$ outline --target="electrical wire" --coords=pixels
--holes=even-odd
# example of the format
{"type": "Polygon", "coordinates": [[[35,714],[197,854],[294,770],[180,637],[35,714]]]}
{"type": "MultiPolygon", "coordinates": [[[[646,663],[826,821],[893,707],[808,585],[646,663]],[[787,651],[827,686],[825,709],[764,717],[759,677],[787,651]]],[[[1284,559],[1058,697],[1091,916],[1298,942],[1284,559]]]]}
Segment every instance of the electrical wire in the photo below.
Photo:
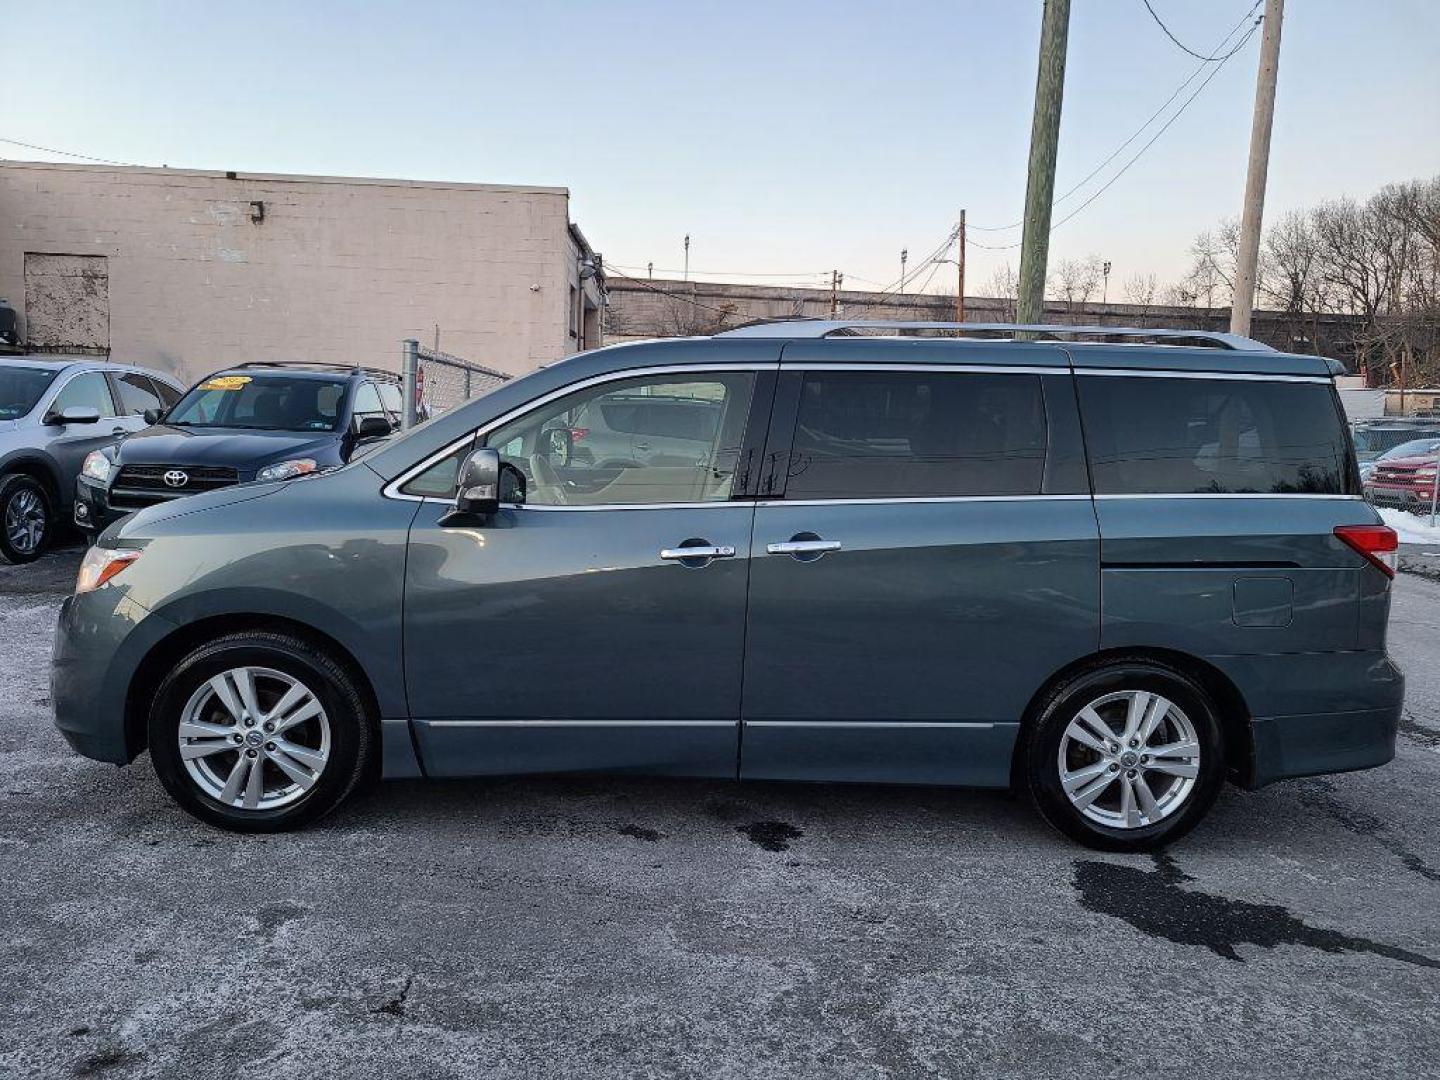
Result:
{"type": "Polygon", "coordinates": [[[723,308],[694,299],[685,295],[658,287],[644,279],[633,277],[618,270],[611,270],[612,264],[608,264],[605,272],[635,283],[652,292],[676,300],[690,304],[695,307],[711,311],[725,317],[737,317],[737,311],[731,308],[723,308]]]}
{"type": "MultiPolygon", "coordinates": [[[[1222,62],[1238,51],[1239,45],[1230,52],[1217,56],[1205,56],[1184,45],[1170,30],[1155,11],[1149,0],[1141,0],[1144,6],[1154,21],[1171,41],[1181,50],[1191,56],[1205,63],[1211,63],[1222,62]]],[[[1252,6],[1251,13],[1255,10],[1252,6]]],[[[1258,3],[1254,6],[1259,7],[1258,3]]]]}
{"type": "MultiPolygon", "coordinates": [[[[1080,180],[1054,199],[1052,206],[1065,201],[1086,185],[1150,127],[1206,68],[1206,63],[1201,63],[1172,93],[1130,136],[1080,180]]],[[[1221,40],[1217,47],[1223,49],[1234,35],[1247,23],[1264,1],[1257,0],[1250,9],[1221,40]]],[[[1022,219],[1005,225],[990,226],[969,224],[966,229],[986,232],[1007,231],[1024,225],[1022,219]]],[[[1222,63],[1241,49],[1249,39],[1248,34],[1218,62],[1222,63]]],[[[1012,244],[992,250],[1004,250],[1012,244]]],[[[985,245],[975,244],[979,248],[985,245]]]]}
{"type": "Polygon", "coordinates": [[[7,137],[0,136],[0,142],[33,150],[99,163],[119,166],[134,167],[133,163],[114,160],[42,146],[7,137]]]}

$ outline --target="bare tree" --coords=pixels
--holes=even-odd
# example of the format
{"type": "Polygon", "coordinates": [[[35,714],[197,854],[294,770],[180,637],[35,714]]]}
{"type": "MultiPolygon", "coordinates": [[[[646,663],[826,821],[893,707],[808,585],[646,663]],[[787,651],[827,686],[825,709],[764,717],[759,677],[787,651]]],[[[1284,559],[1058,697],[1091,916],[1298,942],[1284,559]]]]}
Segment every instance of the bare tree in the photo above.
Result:
{"type": "Polygon", "coordinates": [[[1157,298],[1157,279],[1154,273],[1136,273],[1128,276],[1123,286],[1123,292],[1126,302],[1141,309],[1135,316],[1135,323],[1143,327],[1157,298]]]}
{"type": "Polygon", "coordinates": [[[989,296],[1002,301],[1002,322],[1015,322],[1018,317],[1017,311],[1019,287],[1018,274],[1008,261],[993,271],[986,287],[989,296]]]}
{"type": "Polygon", "coordinates": [[[1100,288],[1103,276],[1103,260],[1093,254],[1083,259],[1066,259],[1057,263],[1050,281],[1050,289],[1066,304],[1067,314],[1073,318],[1077,311],[1081,311],[1092,295],[1100,288]]]}

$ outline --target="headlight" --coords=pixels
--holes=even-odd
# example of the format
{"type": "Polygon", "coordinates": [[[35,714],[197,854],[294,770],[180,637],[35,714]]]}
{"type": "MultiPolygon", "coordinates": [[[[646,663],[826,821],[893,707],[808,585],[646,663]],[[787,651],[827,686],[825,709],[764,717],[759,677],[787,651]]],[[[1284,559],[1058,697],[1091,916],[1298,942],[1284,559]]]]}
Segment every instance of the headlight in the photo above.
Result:
{"type": "Polygon", "coordinates": [[[84,556],[77,579],[75,589],[76,594],[86,593],[99,588],[135,561],[141,554],[140,550],[126,549],[109,549],[96,546],[89,549],[84,556]]]}
{"type": "Polygon", "coordinates": [[[315,472],[318,468],[317,462],[312,459],[295,459],[269,465],[259,470],[256,475],[256,481],[270,481],[290,479],[315,472]]]}
{"type": "Polygon", "coordinates": [[[91,452],[84,460],[82,467],[82,474],[103,483],[108,483],[115,470],[115,465],[107,450],[103,449],[91,452]]]}

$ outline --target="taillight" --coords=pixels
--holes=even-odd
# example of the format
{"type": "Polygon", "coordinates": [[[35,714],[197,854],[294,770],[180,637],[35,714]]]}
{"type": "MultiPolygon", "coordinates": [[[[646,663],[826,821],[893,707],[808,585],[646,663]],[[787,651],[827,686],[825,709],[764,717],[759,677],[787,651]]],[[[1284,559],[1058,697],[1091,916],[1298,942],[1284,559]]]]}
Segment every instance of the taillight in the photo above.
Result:
{"type": "Polygon", "coordinates": [[[1395,530],[1385,525],[1350,525],[1335,527],[1334,534],[1351,548],[1365,557],[1389,577],[1394,578],[1398,567],[1398,536],[1395,530]]]}
{"type": "Polygon", "coordinates": [[[577,443],[584,439],[588,434],[590,430],[588,427],[571,427],[571,435],[572,443],[577,443]]]}

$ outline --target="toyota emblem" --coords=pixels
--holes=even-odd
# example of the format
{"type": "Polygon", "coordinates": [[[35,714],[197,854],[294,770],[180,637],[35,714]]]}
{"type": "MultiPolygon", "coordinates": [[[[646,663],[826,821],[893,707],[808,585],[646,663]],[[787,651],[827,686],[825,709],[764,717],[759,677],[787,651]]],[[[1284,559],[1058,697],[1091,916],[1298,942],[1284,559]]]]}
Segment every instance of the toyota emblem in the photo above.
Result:
{"type": "Polygon", "coordinates": [[[166,485],[174,488],[178,488],[186,486],[189,480],[189,476],[185,471],[176,469],[166,471],[163,475],[163,479],[166,485]]]}

